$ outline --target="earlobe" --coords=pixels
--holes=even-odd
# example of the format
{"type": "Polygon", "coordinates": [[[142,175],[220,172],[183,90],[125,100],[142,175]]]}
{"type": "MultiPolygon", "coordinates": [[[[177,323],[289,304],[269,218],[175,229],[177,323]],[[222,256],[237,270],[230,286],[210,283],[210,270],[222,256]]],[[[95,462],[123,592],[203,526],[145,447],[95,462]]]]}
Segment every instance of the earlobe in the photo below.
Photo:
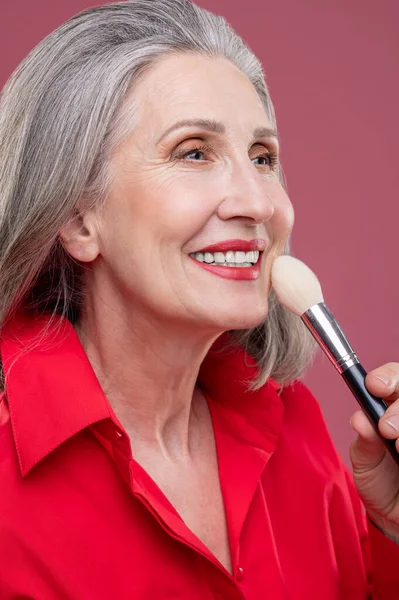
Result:
{"type": "Polygon", "coordinates": [[[84,215],[77,213],[65,226],[60,229],[59,236],[62,244],[67,253],[76,260],[83,262],[91,262],[95,260],[99,254],[99,247],[97,239],[97,230],[95,226],[95,221],[94,216],[87,213],[84,215]]]}

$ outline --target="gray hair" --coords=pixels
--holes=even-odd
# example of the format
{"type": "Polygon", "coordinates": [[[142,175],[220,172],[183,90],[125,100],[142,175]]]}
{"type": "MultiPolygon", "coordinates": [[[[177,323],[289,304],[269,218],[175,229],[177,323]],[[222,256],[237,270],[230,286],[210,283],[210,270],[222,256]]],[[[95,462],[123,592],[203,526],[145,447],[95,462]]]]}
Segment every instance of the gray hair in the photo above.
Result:
{"type": "MultiPolygon", "coordinates": [[[[134,128],[124,113],[124,100],[132,86],[145,71],[169,52],[194,52],[210,57],[222,56],[230,60],[254,85],[272,125],[276,126],[275,115],[260,62],[223,18],[200,8],[187,0],[132,0],[89,9],[73,17],[45,38],[24,60],[9,79],[1,94],[0,105],[0,329],[18,307],[61,314],[75,322],[79,317],[83,288],[81,267],[68,256],[59,240],[59,231],[73,216],[82,197],[90,205],[104,202],[110,183],[108,161],[110,154],[134,128]]],[[[229,332],[231,342],[243,346],[255,359],[260,368],[258,377],[251,385],[252,390],[258,388],[271,376],[282,384],[300,376],[312,357],[312,343],[300,320],[279,304],[271,291],[269,313],[264,322],[253,329],[229,332]]],[[[284,186],[282,171],[278,176],[284,186]]]]}

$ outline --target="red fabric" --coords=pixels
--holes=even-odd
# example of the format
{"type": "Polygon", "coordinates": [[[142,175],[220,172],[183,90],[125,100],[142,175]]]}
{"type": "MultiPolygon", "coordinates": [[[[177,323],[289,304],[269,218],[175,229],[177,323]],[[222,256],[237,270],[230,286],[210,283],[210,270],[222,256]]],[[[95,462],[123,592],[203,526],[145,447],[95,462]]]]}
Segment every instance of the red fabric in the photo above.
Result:
{"type": "Polygon", "coordinates": [[[102,391],[72,326],[66,321],[47,323],[47,318],[14,321],[3,330],[1,350],[7,376],[7,395],[2,396],[0,415],[0,599],[79,600],[115,598],[209,600],[221,599],[274,600],[365,600],[372,597],[387,600],[399,599],[399,547],[372,527],[369,535],[360,501],[351,480],[333,447],[317,403],[301,383],[280,390],[272,380],[256,393],[245,392],[245,383],[256,371],[253,360],[241,350],[226,352],[212,349],[201,367],[200,380],[210,408],[215,434],[221,485],[225,504],[233,566],[232,577],[184,523],[157,486],[132,457],[129,441],[102,391]]]}

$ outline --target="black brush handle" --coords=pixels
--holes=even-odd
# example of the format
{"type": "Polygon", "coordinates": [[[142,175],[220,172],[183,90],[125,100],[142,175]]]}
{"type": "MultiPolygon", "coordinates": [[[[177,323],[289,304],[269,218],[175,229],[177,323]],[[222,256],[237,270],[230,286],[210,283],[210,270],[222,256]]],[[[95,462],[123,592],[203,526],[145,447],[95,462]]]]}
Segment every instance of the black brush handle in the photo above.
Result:
{"type": "Polygon", "coordinates": [[[395,440],[387,439],[382,436],[378,428],[378,421],[385,413],[387,406],[383,399],[373,396],[367,389],[365,384],[366,372],[362,365],[358,363],[345,370],[341,375],[352,392],[357,401],[360,405],[368,418],[374,429],[382,440],[390,453],[393,457],[397,464],[399,464],[399,455],[395,445],[395,440]]]}

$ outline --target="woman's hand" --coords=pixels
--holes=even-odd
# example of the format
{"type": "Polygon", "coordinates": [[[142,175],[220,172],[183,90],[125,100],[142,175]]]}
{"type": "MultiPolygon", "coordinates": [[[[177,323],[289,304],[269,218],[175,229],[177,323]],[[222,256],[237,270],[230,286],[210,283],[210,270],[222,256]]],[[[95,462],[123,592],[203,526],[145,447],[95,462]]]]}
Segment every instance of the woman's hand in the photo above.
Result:
{"type": "MultiPolygon", "coordinates": [[[[386,449],[383,443],[374,430],[364,413],[360,409],[351,417],[351,425],[358,434],[357,439],[351,444],[350,455],[353,467],[353,474],[355,483],[370,518],[387,536],[399,543],[399,467],[386,449]]],[[[397,440],[396,447],[399,451],[399,363],[389,363],[367,373],[366,382],[366,387],[374,395],[384,399],[389,406],[385,414],[379,421],[379,430],[385,438],[397,440]]]]}

